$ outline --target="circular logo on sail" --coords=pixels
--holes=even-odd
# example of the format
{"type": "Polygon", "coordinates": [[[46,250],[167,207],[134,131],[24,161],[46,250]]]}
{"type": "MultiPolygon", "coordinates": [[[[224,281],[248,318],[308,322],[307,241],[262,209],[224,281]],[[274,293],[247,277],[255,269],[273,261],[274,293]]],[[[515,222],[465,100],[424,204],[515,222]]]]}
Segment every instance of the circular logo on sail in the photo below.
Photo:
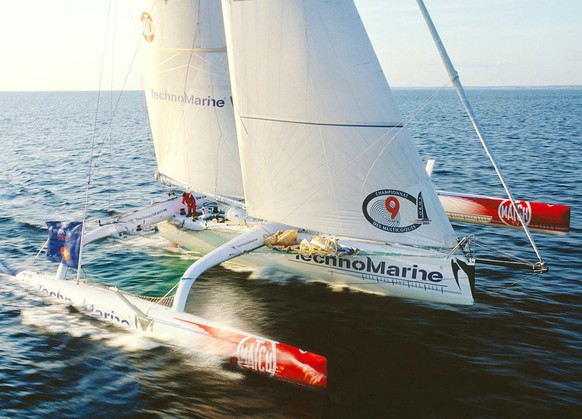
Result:
{"type": "Polygon", "coordinates": [[[149,43],[151,43],[154,39],[154,27],[153,20],[149,14],[150,13],[144,12],[141,16],[141,20],[143,27],[142,33],[145,40],[149,43]]]}
{"type": "MultiPolygon", "coordinates": [[[[507,225],[516,227],[521,225],[519,217],[509,199],[505,199],[507,200],[502,201],[498,208],[498,215],[501,221],[507,225]]],[[[529,225],[532,215],[531,207],[529,202],[525,201],[516,201],[516,205],[517,209],[522,216],[523,220],[527,226],[529,225]]]]}
{"type": "Polygon", "coordinates": [[[404,191],[389,189],[375,191],[369,194],[364,200],[362,206],[362,210],[365,217],[374,227],[388,232],[397,233],[405,233],[417,229],[423,224],[429,223],[421,193],[416,197],[404,191]],[[412,223],[403,220],[413,220],[412,223]],[[404,218],[403,214],[408,214],[404,218]],[[413,214],[417,215],[416,219],[413,214]]]}

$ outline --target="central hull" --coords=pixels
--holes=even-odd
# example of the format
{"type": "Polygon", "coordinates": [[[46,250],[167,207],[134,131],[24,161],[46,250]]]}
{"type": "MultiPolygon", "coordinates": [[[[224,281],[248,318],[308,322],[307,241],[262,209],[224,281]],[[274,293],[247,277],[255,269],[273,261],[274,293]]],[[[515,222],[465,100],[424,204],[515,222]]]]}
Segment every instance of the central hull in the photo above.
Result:
{"type": "MultiPolygon", "coordinates": [[[[346,287],[358,291],[425,301],[456,304],[473,304],[474,263],[459,255],[449,255],[426,249],[404,246],[342,241],[343,246],[348,244],[359,249],[353,254],[338,253],[334,255],[308,255],[282,251],[264,247],[237,257],[235,261],[251,268],[258,269],[270,268],[290,273],[311,281],[324,282],[336,287],[346,287]]],[[[197,231],[183,229],[170,223],[163,223],[158,226],[161,235],[168,240],[186,248],[204,255],[242,233],[242,226],[230,226],[219,223],[207,223],[205,230],[197,231]]]]}

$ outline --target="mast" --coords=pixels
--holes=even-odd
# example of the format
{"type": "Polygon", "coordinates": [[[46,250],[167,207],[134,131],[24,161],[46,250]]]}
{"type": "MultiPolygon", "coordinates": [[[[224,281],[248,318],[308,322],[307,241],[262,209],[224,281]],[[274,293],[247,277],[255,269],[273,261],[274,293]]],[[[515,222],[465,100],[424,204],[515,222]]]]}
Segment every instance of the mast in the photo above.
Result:
{"type": "Polygon", "coordinates": [[[503,187],[517,215],[526,235],[531,243],[532,247],[538,258],[540,267],[544,267],[545,263],[540,254],[521,213],[518,209],[517,205],[502,175],[496,160],[490,149],[484,133],[478,121],[475,113],[466,95],[458,74],[453,65],[433,22],[425,5],[423,0],[417,0],[418,5],[431,34],[447,72],[456,92],[460,99],[479,139],[498,176],[503,187]]]}

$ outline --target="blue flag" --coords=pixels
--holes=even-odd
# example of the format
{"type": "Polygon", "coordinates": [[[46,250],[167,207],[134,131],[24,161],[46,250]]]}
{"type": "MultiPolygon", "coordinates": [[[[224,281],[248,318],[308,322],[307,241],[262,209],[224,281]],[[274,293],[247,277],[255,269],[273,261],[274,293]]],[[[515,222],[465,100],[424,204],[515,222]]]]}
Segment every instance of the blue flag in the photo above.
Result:
{"type": "Polygon", "coordinates": [[[67,266],[77,268],[78,266],[81,243],[83,223],[76,221],[70,222],[48,221],[46,222],[49,232],[49,238],[47,248],[47,256],[49,260],[56,262],[61,262],[67,266]]]}

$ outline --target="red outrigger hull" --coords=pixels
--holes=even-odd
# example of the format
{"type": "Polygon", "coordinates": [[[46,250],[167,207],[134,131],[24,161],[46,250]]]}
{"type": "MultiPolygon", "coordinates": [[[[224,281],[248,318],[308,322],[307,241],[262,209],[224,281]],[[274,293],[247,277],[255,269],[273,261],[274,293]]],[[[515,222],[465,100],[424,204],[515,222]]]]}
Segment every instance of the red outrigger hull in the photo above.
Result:
{"type": "Polygon", "coordinates": [[[231,355],[230,360],[234,366],[265,376],[317,388],[327,388],[327,360],[324,356],[311,352],[306,351],[290,345],[255,336],[241,334],[231,330],[216,327],[182,318],[176,316],[177,320],[197,326],[213,337],[220,340],[226,348],[230,348],[231,355]]]}
{"type": "MultiPolygon", "coordinates": [[[[521,223],[509,199],[472,195],[468,195],[439,191],[438,195],[441,203],[450,220],[455,221],[488,225],[500,227],[521,228],[521,223]]],[[[569,206],[521,200],[516,200],[517,207],[529,229],[533,231],[560,234],[568,234],[570,227],[570,216],[571,210],[569,206]]]]}

